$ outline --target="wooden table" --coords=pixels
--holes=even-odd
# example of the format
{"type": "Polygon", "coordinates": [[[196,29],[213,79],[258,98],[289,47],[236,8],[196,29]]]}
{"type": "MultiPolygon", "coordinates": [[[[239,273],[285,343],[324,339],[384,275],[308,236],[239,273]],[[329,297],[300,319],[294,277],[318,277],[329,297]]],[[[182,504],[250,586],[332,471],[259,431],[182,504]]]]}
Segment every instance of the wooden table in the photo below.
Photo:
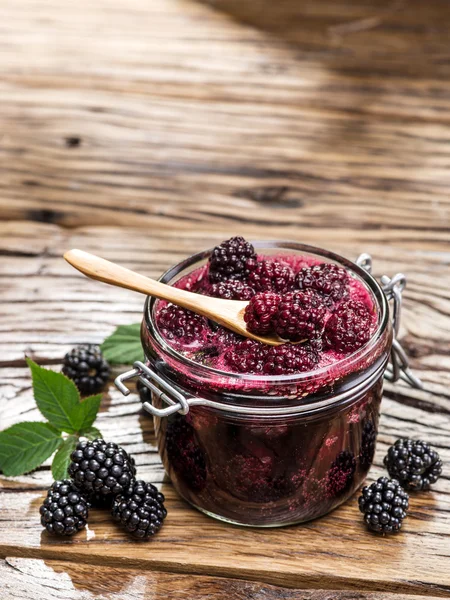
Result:
{"type": "Polygon", "coordinates": [[[382,475],[382,456],[399,435],[421,437],[434,443],[446,463],[444,474],[430,493],[414,495],[404,533],[383,540],[365,531],[354,498],[325,518],[301,526],[275,530],[239,529],[216,522],[192,509],[179,499],[164,475],[156,450],[151,421],[141,411],[137,395],[125,398],[111,386],[103,402],[98,427],[135,455],[141,476],[163,487],[170,515],[160,534],[147,544],[138,544],[113,526],[105,514],[94,510],[88,529],[71,540],[53,540],[42,534],[37,510],[52,477],[46,465],[28,476],[0,479],[0,598],[138,600],[145,598],[284,599],[450,597],[450,356],[449,226],[450,215],[450,4],[445,0],[378,1],[218,0],[203,3],[186,0],[106,0],[67,2],[52,0],[4,0],[0,7],[0,141],[1,429],[21,420],[39,420],[23,355],[57,369],[65,352],[78,342],[101,342],[117,325],[139,321],[143,301],[136,295],[85,280],[61,260],[62,251],[77,246],[153,276],[185,256],[237,233],[254,238],[285,238],[328,247],[353,259],[362,251],[373,254],[376,274],[408,273],[401,337],[426,390],[412,390],[403,384],[386,385],[376,459],[369,479],[382,475]]]}

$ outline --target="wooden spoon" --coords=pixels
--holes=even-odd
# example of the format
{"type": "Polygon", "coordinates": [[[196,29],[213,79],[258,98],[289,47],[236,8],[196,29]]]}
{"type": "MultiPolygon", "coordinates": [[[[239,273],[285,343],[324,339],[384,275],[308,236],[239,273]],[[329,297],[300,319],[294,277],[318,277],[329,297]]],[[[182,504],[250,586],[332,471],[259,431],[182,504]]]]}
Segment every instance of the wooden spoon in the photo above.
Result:
{"type": "Polygon", "coordinates": [[[90,278],[120,287],[132,290],[167,301],[204,316],[222,325],[243,336],[274,346],[284,343],[280,338],[273,336],[258,336],[248,331],[243,316],[247,301],[224,300],[198,294],[167,285],[134,272],[128,269],[96,256],[74,248],[64,254],[65,261],[90,278]]]}

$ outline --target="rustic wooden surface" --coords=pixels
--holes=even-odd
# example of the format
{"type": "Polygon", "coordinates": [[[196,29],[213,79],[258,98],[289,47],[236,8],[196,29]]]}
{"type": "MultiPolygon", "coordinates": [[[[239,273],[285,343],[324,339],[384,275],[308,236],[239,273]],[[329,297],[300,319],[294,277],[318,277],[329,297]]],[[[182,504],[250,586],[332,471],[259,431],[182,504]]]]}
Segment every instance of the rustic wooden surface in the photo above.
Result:
{"type": "MultiPolygon", "coordinates": [[[[374,256],[376,275],[405,271],[409,276],[401,336],[426,389],[414,392],[402,384],[386,386],[376,457],[370,480],[384,473],[381,462],[388,446],[401,434],[433,441],[447,465],[450,460],[450,273],[450,5],[444,0],[297,1],[175,0],[104,0],[61,3],[54,0],[5,0],[0,7],[0,430],[20,420],[39,420],[23,355],[57,368],[64,353],[76,342],[99,342],[118,325],[138,321],[143,303],[138,296],[84,279],[61,260],[62,251],[77,246],[155,277],[180,258],[237,233],[253,238],[284,238],[325,246],[351,258],[368,251],[374,256]]],[[[135,393],[126,399],[112,387],[104,399],[98,423],[106,438],[113,438],[135,454],[140,475],[158,484],[166,494],[169,516],[159,535],[147,545],[131,541],[99,511],[93,511],[88,530],[72,540],[53,540],[40,532],[38,508],[51,477],[48,465],[25,477],[0,478],[0,598],[135,600],[143,598],[288,599],[331,600],[450,596],[450,486],[448,466],[432,492],[413,496],[404,533],[391,539],[380,539],[364,530],[354,498],[327,517],[302,526],[268,531],[232,528],[197,513],[178,498],[164,475],[157,453],[150,419],[142,414],[135,393]]]]}

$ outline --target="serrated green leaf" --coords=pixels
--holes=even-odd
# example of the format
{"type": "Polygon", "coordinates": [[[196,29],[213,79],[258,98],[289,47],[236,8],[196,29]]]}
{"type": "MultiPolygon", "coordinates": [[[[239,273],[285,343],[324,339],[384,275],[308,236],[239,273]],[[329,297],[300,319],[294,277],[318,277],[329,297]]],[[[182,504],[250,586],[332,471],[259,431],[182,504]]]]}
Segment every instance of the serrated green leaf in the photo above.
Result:
{"type": "Polygon", "coordinates": [[[80,431],[80,437],[83,436],[89,439],[89,440],[93,440],[99,438],[103,438],[103,436],[99,429],[95,427],[90,427],[90,428],[80,431]]]}
{"type": "Polygon", "coordinates": [[[53,458],[52,467],[52,475],[55,480],[60,480],[68,478],[68,468],[70,461],[70,457],[78,442],[78,436],[70,435],[65,439],[53,458]]]}
{"type": "Polygon", "coordinates": [[[134,362],[143,360],[143,351],[140,340],[140,323],[119,326],[101,345],[101,349],[106,360],[112,364],[133,364],[134,362]]]}
{"type": "Polygon", "coordinates": [[[48,423],[34,422],[25,422],[14,425],[0,433],[0,468],[6,476],[15,476],[24,474],[29,472],[41,465],[63,442],[60,432],[54,427],[48,423]]]}
{"type": "Polygon", "coordinates": [[[102,394],[99,394],[87,397],[80,402],[77,406],[73,418],[77,431],[91,427],[95,420],[101,403],[102,394]]]}
{"type": "Polygon", "coordinates": [[[32,373],[33,387],[36,403],[40,411],[47,420],[59,430],[69,433],[76,433],[78,421],[77,412],[80,401],[80,395],[74,383],[62,374],[41,367],[27,357],[27,363],[30,368],[32,373]]]}

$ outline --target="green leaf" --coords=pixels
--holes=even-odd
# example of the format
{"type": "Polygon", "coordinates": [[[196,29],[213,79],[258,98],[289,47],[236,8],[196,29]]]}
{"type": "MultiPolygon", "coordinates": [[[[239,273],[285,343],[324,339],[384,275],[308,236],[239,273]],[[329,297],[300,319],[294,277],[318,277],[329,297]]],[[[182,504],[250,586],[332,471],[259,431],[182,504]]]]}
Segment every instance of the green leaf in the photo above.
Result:
{"type": "Polygon", "coordinates": [[[90,396],[82,400],[77,406],[73,417],[77,432],[78,431],[91,427],[95,420],[101,403],[102,394],[98,394],[93,396],[90,396]]]}
{"type": "Polygon", "coordinates": [[[31,370],[35,400],[40,411],[49,422],[61,431],[69,433],[75,433],[77,429],[79,418],[77,413],[80,401],[80,395],[74,383],[64,375],[41,367],[27,357],[27,363],[31,370]]]}
{"type": "Polygon", "coordinates": [[[63,442],[59,431],[54,427],[47,423],[35,422],[23,422],[18,424],[14,425],[0,433],[0,467],[5,476],[17,476],[31,471],[41,465],[63,442]]]}
{"type": "Polygon", "coordinates": [[[53,458],[52,467],[52,475],[55,480],[60,480],[68,478],[68,468],[70,461],[70,457],[78,442],[78,436],[71,435],[65,439],[53,458]]]}
{"type": "Polygon", "coordinates": [[[99,438],[103,438],[103,436],[100,431],[100,430],[95,427],[90,427],[90,428],[80,431],[80,436],[83,436],[89,439],[89,440],[93,440],[99,438]]]}
{"type": "Polygon", "coordinates": [[[142,361],[144,356],[140,340],[140,323],[119,326],[101,345],[101,349],[106,360],[112,364],[132,364],[136,361],[142,361]]]}

